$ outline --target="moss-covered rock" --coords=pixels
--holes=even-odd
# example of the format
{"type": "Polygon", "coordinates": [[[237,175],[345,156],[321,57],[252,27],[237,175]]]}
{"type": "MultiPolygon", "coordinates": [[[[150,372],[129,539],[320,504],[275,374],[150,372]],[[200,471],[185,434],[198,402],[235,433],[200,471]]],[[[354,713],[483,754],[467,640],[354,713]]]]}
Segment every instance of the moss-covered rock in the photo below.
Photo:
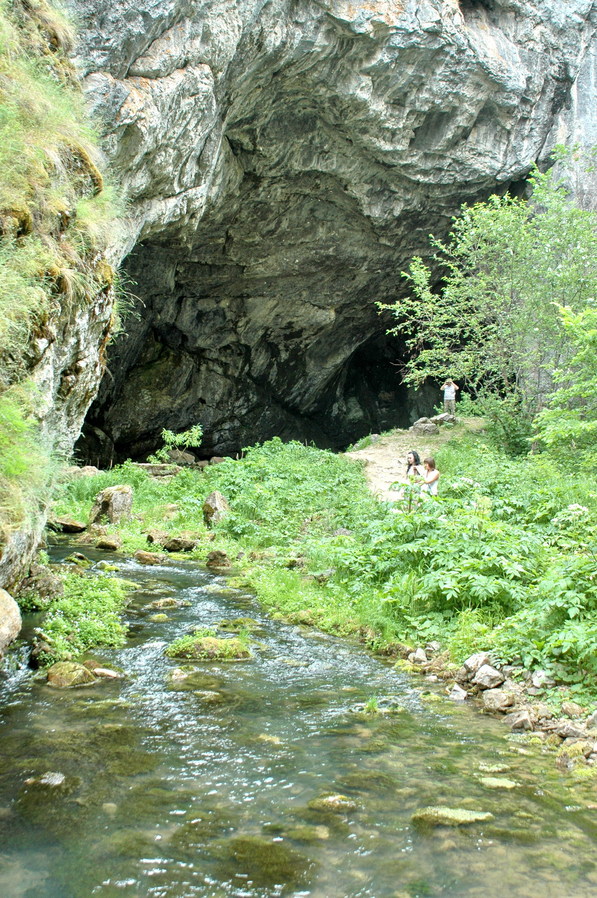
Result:
{"type": "Polygon", "coordinates": [[[310,810],[319,811],[330,813],[344,813],[350,811],[356,810],[358,806],[356,801],[348,796],[338,793],[326,793],[307,803],[310,810]]]}
{"type": "Polygon", "coordinates": [[[417,826],[422,827],[445,826],[461,826],[481,822],[485,822],[493,820],[493,815],[488,812],[475,811],[461,808],[433,807],[434,806],[421,809],[412,815],[412,822],[417,826]]]}
{"type": "Polygon", "coordinates": [[[48,684],[54,687],[65,688],[77,686],[91,685],[97,681],[95,675],[84,665],[76,662],[68,661],[64,661],[56,663],[49,668],[47,674],[47,680],[48,684]]]}
{"type": "Polygon", "coordinates": [[[219,844],[216,851],[224,864],[228,875],[232,872],[237,875],[248,876],[254,887],[263,888],[284,884],[286,888],[290,886],[298,886],[305,883],[307,874],[313,864],[299,852],[283,843],[259,836],[246,835],[234,837],[219,844]]]}
{"type": "Polygon", "coordinates": [[[237,618],[221,620],[217,625],[217,630],[232,633],[238,633],[245,631],[249,633],[253,633],[262,629],[262,628],[259,622],[249,617],[239,617],[237,618]]]}
{"type": "Polygon", "coordinates": [[[250,660],[252,655],[245,641],[236,637],[226,638],[220,638],[211,634],[196,633],[185,636],[172,643],[166,650],[167,657],[194,660],[222,661],[226,662],[250,660]]]}

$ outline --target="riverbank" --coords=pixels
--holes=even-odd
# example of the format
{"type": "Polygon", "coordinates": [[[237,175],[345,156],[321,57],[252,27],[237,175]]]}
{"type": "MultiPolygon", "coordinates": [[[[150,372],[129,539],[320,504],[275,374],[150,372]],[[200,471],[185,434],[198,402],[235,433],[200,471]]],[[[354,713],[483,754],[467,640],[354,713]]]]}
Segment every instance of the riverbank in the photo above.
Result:
{"type": "MultiPolygon", "coordinates": [[[[491,449],[475,420],[425,439],[404,431],[390,433],[344,457],[296,444],[285,445],[276,440],[250,450],[245,458],[157,479],[135,464],[68,482],[54,515],[82,521],[81,547],[95,545],[129,554],[143,551],[163,558],[184,547],[182,555],[227,571],[231,584],[253,590],[272,615],[360,641],[372,650],[390,655],[428,676],[445,679],[451,693],[455,683],[476,701],[495,702],[489,713],[525,711],[516,729],[546,732],[561,739],[582,739],[577,732],[566,735],[565,725],[582,726],[595,708],[597,649],[594,544],[596,530],[596,498],[583,478],[564,475],[543,458],[512,460],[491,449]],[[442,476],[440,499],[432,502],[379,501],[370,493],[364,472],[385,470],[386,483],[404,471],[406,452],[412,448],[435,453],[442,476]],[[96,493],[116,483],[132,488],[132,516],[118,524],[86,525],[96,493]],[[459,671],[471,654],[488,653],[499,682],[487,685],[469,682],[459,671]],[[230,508],[219,522],[207,525],[203,518],[203,500],[216,489],[225,497],[230,508]],[[361,453],[367,453],[369,465],[355,464],[361,453]],[[493,689],[503,690],[482,700],[493,689]]],[[[586,727],[581,736],[590,743],[592,726],[586,727]]]]}

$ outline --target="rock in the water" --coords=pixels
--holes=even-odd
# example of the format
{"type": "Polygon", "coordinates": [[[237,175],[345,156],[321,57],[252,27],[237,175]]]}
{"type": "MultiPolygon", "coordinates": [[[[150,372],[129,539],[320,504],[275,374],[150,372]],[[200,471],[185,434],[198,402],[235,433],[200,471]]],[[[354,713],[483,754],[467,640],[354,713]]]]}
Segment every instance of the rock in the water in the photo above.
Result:
{"type": "Polygon", "coordinates": [[[100,523],[106,519],[109,523],[118,523],[129,518],[131,514],[133,499],[133,491],[129,485],[116,485],[103,490],[95,497],[94,504],[91,510],[89,524],[100,523]]]}
{"type": "Polygon", "coordinates": [[[505,689],[493,688],[483,692],[482,697],[483,705],[486,710],[497,712],[504,712],[514,704],[515,700],[515,695],[511,692],[505,689]]]}
{"type": "Polygon", "coordinates": [[[164,563],[164,556],[154,553],[142,550],[137,550],[133,556],[140,564],[149,565],[158,565],[164,563]]]}
{"type": "Polygon", "coordinates": [[[89,685],[96,682],[96,677],[87,667],[80,663],[68,661],[54,663],[47,671],[47,680],[49,685],[63,688],[76,686],[89,685]]]}
{"type": "Polygon", "coordinates": [[[487,788],[510,790],[515,789],[519,784],[514,781],[504,777],[491,776],[487,776],[480,779],[481,784],[487,788]]]}
{"type": "Polygon", "coordinates": [[[529,731],[533,729],[533,723],[529,711],[523,709],[507,714],[504,718],[504,722],[510,727],[512,731],[517,731],[522,730],[529,731]]]}
{"type": "Polygon", "coordinates": [[[84,531],[87,529],[87,525],[84,521],[79,521],[69,516],[60,516],[49,519],[48,524],[48,528],[55,531],[67,533],[79,533],[84,531]]]}
{"type": "Polygon", "coordinates": [[[166,597],[155,600],[150,603],[150,607],[155,609],[174,608],[179,607],[180,601],[173,597],[166,597]]]}
{"type": "Polygon", "coordinates": [[[203,514],[205,523],[209,526],[219,522],[225,517],[229,510],[229,504],[225,497],[218,491],[213,491],[205,500],[203,504],[203,514]]]}
{"type": "Polygon", "coordinates": [[[333,793],[320,796],[310,801],[308,805],[311,810],[324,811],[335,813],[343,813],[357,809],[358,805],[354,800],[344,795],[337,793],[333,793]]]}
{"type": "Polygon", "coordinates": [[[16,602],[8,592],[0,588],[0,656],[9,643],[13,641],[19,634],[22,624],[20,610],[16,602]]]}
{"type": "Polygon", "coordinates": [[[122,538],[117,534],[112,534],[110,535],[102,536],[95,543],[96,548],[102,549],[108,551],[117,551],[122,545],[122,538]]]}
{"type": "Polygon", "coordinates": [[[449,693],[450,698],[455,701],[466,701],[468,694],[462,687],[455,683],[449,693]]]}
{"type": "Polygon", "coordinates": [[[93,673],[96,677],[115,680],[116,679],[123,679],[124,676],[123,673],[109,668],[99,667],[93,667],[93,673]]]}
{"type": "Polygon", "coordinates": [[[436,826],[440,825],[449,826],[458,826],[471,824],[479,822],[486,822],[493,819],[493,815],[488,812],[475,811],[459,808],[433,807],[427,807],[416,812],[411,818],[413,823],[417,825],[421,825],[436,826]]]}
{"type": "Polygon", "coordinates": [[[192,660],[223,661],[240,661],[249,660],[252,656],[251,651],[243,640],[235,637],[229,638],[220,638],[213,635],[198,634],[183,637],[173,643],[167,648],[166,653],[169,657],[174,658],[192,660]]]}

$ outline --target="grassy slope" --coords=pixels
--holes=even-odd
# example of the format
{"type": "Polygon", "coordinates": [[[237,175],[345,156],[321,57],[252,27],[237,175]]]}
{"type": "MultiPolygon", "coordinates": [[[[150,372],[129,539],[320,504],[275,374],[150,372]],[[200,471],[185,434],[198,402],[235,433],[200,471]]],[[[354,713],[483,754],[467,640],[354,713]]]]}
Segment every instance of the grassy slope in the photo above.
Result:
{"type": "Polygon", "coordinates": [[[81,91],[67,56],[74,35],[67,21],[44,0],[0,0],[0,542],[12,528],[20,527],[43,500],[54,472],[51,456],[51,437],[42,440],[35,419],[36,395],[28,377],[34,353],[28,352],[36,338],[51,340],[57,322],[66,320],[99,292],[112,290],[114,273],[102,255],[117,210],[113,196],[96,165],[96,138],[86,119],[81,91]]]}

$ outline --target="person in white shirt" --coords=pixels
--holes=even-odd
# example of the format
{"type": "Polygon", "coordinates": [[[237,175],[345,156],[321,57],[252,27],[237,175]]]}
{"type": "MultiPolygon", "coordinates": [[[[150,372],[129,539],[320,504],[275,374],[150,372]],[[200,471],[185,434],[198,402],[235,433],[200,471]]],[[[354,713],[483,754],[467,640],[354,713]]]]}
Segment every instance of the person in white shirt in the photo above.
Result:
{"type": "Polygon", "coordinates": [[[407,462],[406,475],[408,479],[420,480],[423,475],[423,468],[421,464],[419,453],[412,449],[407,456],[407,462]]]}
{"type": "Polygon", "coordinates": [[[455,384],[451,378],[447,378],[445,382],[440,389],[442,389],[444,393],[444,412],[455,415],[455,399],[456,393],[459,389],[458,385],[455,384]]]}
{"type": "Polygon", "coordinates": [[[424,469],[424,482],[421,487],[421,492],[431,495],[437,496],[438,492],[438,483],[440,474],[436,467],[435,458],[429,457],[424,459],[423,465],[424,469]]]}

